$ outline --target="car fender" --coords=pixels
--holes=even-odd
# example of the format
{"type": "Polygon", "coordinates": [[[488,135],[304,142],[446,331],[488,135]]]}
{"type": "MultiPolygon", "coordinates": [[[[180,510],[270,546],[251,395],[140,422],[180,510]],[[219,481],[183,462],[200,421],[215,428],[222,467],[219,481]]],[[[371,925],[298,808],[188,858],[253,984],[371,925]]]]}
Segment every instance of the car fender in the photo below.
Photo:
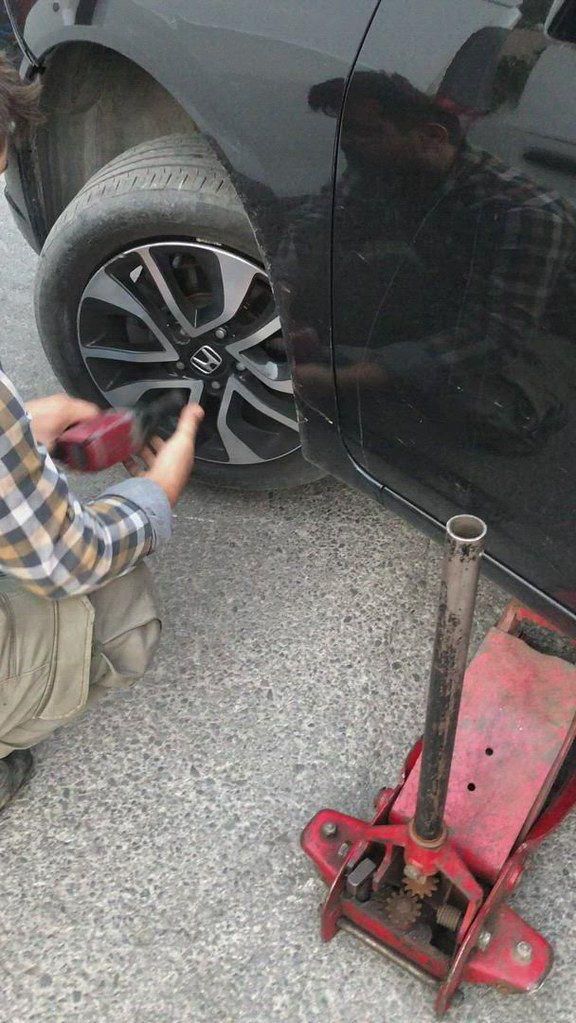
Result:
{"type": "Polygon", "coordinates": [[[317,6],[298,0],[271,10],[266,0],[253,0],[248,4],[215,4],[192,0],[176,0],[168,5],[162,0],[119,0],[113,4],[92,0],[63,0],[59,5],[47,0],[13,2],[8,5],[29,53],[40,67],[51,49],[80,41],[108,47],[140,66],[173,96],[205,135],[216,141],[232,172],[262,182],[277,195],[310,193],[311,188],[324,186],[332,166],[335,122],[315,116],[308,108],[307,97],[310,86],[329,77],[347,77],[377,3],[373,0],[358,0],[352,6],[344,0],[328,0],[317,6]]]}

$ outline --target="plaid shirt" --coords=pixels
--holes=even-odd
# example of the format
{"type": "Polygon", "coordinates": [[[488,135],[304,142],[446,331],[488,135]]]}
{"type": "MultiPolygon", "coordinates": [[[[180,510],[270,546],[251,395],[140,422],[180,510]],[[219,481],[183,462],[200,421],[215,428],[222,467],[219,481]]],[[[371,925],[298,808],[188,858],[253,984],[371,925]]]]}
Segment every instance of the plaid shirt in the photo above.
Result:
{"type": "Polygon", "coordinates": [[[443,187],[444,197],[438,207],[438,226],[443,228],[443,249],[436,249],[436,259],[441,252],[451,262],[460,260],[460,267],[453,266],[458,283],[463,270],[462,291],[458,297],[460,311],[455,325],[457,338],[464,342],[482,338],[485,346],[494,350],[521,351],[525,343],[538,339],[541,330],[573,337],[576,308],[576,209],[556,193],[545,189],[497,158],[471,147],[465,147],[451,176],[443,187]]]}
{"type": "Polygon", "coordinates": [[[89,592],[132,567],[153,549],[156,539],[153,518],[127,494],[148,493],[149,480],[128,480],[118,485],[117,490],[83,506],[71,492],[66,478],[56,467],[50,456],[38,448],[33,437],[29,418],[17,393],[7,376],[0,369],[0,572],[20,580],[28,589],[54,599],[89,592]]]}
{"type": "Polygon", "coordinates": [[[358,345],[376,351],[403,341],[438,344],[436,354],[454,363],[476,353],[520,353],[528,342],[539,344],[542,332],[573,338],[576,315],[576,209],[556,192],[548,190],[484,151],[465,145],[443,183],[422,193],[399,176],[398,182],[378,185],[378,177],[355,168],[345,177],[337,201],[341,206],[341,250],[346,263],[338,272],[349,275],[350,252],[359,254],[358,272],[350,286],[357,292],[356,301],[339,310],[343,338],[358,335],[357,306],[374,312],[372,322],[368,319],[369,338],[360,337],[358,345]]]}

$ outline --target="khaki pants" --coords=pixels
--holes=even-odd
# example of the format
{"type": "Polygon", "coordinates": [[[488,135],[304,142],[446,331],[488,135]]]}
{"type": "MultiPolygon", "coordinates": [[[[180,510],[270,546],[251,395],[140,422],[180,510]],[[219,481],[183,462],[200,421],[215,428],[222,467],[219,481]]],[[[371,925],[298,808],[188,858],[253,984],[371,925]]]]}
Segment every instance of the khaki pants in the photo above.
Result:
{"type": "Polygon", "coordinates": [[[16,748],[31,747],[80,714],[89,702],[106,691],[129,686],[147,670],[160,638],[161,626],[150,575],[144,564],[139,564],[135,569],[89,595],[51,601],[32,594],[15,581],[5,577],[0,578],[0,759],[16,748]]]}

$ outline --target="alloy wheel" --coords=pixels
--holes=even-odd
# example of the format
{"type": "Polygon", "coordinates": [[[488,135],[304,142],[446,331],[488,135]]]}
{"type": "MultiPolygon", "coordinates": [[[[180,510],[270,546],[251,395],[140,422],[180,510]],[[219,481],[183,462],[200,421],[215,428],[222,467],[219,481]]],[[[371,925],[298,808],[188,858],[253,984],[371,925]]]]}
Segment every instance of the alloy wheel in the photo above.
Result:
{"type": "Polygon", "coordinates": [[[138,245],[113,257],[92,276],[83,293],[78,312],[78,335],[80,350],[89,373],[106,401],[113,406],[140,406],[171,392],[182,402],[200,402],[207,412],[197,445],[197,458],[208,462],[235,465],[248,465],[279,459],[300,448],[290,369],[270,283],[263,269],[249,258],[201,241],[171,241],[138,245]]]}

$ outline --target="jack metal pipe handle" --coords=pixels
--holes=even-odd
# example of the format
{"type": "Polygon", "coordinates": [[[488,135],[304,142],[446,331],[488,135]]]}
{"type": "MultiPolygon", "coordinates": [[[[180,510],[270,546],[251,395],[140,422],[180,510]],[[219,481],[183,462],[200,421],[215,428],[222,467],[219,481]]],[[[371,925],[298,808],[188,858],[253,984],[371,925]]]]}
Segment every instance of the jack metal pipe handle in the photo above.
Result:
{"type": "Polygon", "coordinates": [[[475,604],[480,566],[487,530],[486,523],[473,515],[459,515],[450,519],[447,526],[438,615],[430,680],[417,804],[412,828],[415,840],[427,845],[441,844],[445,834],[444,816],[461,698],[475,604]]]}

